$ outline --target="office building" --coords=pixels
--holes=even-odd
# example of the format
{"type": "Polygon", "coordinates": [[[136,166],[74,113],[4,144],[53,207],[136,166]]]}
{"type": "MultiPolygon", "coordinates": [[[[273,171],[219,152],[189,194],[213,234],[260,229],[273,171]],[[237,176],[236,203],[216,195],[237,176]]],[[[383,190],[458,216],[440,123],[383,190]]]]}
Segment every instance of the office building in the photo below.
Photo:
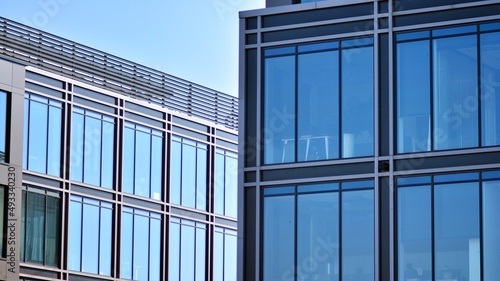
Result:
{"type": "Polygon", "coordinates": [[[265,9],[240,12],[240,138],[239,167],[243,175],[240,180],[238,280],[280,281],[284,280],[449,281],[491,281],[500,279],[500,71],[500,1],[444,0],[332,0],[324,1],[268,0],[265,9]]]}
{"type": "Polygon", "coordinates": [[[0,18],[0,185],[2,230],[0,268],[0,280],[139,280],[144,281],[167,280],[236,280],[237,176],[237,98],[170,75],[4,18],[0,18]]]}

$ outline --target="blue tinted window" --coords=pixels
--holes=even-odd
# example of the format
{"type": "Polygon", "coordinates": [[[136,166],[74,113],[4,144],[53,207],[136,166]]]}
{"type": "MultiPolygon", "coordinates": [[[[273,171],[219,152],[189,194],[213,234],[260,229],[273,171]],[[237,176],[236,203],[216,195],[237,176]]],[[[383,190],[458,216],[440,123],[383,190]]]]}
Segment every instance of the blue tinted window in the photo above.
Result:
{"type": "Polygon", "coordinates": [[[158,200],[162,199],[161,187],[163,176],[162,170],[163,168],[161,160],[163,156],[163,134],[159,131],[142,126],[127,122],[124,129],[123,191],[129,193],[158,200]]]}
{"type": "Polygon", "coordinates": [[[214,198],[215,202],[215,213],[233,217],[237,217],[237,172],[238,174],[236,154],[221,149],[216,152],[215,190],[215,194],[214,198]]]}
{"type": "Polygon", "coordinates": [[[214,276],[214,280],[219,280],[223,281],[232,280],[236,280],[236,270],[237,266],[236,261],[237,261],[236,252],[237,245],[236,242],[236,232],[228,229],[225,229],[218,227],[215,228],[214,249],[214,257],[213,266],[214,276]]]}
{"type": "Polygon", "coordinates": [[[171,176],[171,203],[178,204],[188,207],[202,210],[206,210],[207,200],[207,145],[202,143],[179,137],[173,137],[172,142],[171,164],[170,168],[171,176]]]}
{"type": "Polygon", "coordinates": [[[484,281],[493,281],[500,276],[500,268],[497,263],[500,259],[500,220],[498,220],[498,215],[500,212],[500,181],[483,182],[483,197],[482,195],[483,203],[483,241],[484,257],[483,259],[484,281]]]}
{"type": "Polygon", "coordinates": [[[143,281],[154,281],[159,280],[160,276],[159,256],[159,252],[161,248],[161,224],[160,215],[146,211],[124,207],[122,214],[122,229],[121,233],[122,237],[121,268],[121,278],[143,281]]]}
{"type": "Polygon", "coordinates": [[[54,176],[60,176],[61,150],[62,107],[62,103],[36,95],[27,93],[25,96],[25,118],[24,139],[24,155],[23,164],[24,168],[37,172],[54,176]]]}
{"type": "Polygon", "coordinates": [[[264,64],[264,85],[263,128],[264,164],[270,164],[300,161],[312,161],[373,155],[374,110],[373,87],[373,55],[372,38],[363,38],[340,42],[348,47],[337,51],[338,42],[327,42],[297,46],[300,53],[276,57],[266,57],[264,64]],[[316,52],[304,53],[312,50],[316,52]]]}
{"type": "MultiPolygon", "coordinates": [[[[48,192],[42,189],[27,187],[22,193],[22,206],[21,237],[21,260],[28,263],[34,263],[47,266],[55,267],[59,266],[60,228],[60,199],[58,193],[48,192]]],[[[4,198],[3,191],[0,198],[4,198]]]]}
{"type": "Polygon", "coordinates": [[[72,115],[72,134],[71,157],[71,176],[73,180],[107,188],[113,188],[114,146],[114,119],[110,117],[95,112],[74,107],[72,115]]]}
{"type": "Polygon", "coordinates": [[[5,162],[6,150],[7,127],[7,94],[4,92],[0,91],[0,162],[5,162]]]}
{"type": "Polygon", "coordinates": [[[171,262],[169,262],[170,280],[178,281],[189,280],[201,281],[206,279],[205,275],[206,269],[206,262],[205,258],[206,252],[206,225],[183,219],[172,218],[170,225],[170,243],[171,247],[169,253],[169,255],[171,262]]]}
{"type": "Polygon", "coordinates": [[[111,276],[111,257],[112,233],[111,231],[113,223],[112,218],[112,204],[92,199],[84,198],[77,196],[71,196],[70,211],[70,216],[69,255],[69,268],[72,270],[111,276]]]}
{"type": "Polygon", "coordinates": [[[498,55],[500,51],[500,32],[495,32],[480,35],[480,47],[481,59],[480,63],[481,81],[480,103],[481,102],[482,145],[487,146],[500,145],[500,99],[498,95],[500,92],[500,83],[498,83],[500,75],[500,63],[498,60],[498,55]]]}

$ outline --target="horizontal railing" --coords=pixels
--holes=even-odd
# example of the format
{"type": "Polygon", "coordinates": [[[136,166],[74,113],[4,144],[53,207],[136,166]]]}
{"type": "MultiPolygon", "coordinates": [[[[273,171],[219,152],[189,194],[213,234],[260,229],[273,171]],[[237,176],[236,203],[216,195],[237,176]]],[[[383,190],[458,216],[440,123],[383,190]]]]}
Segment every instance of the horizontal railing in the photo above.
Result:
{"type": "Polygon", "coordinates": [[[0,57],[20,64],[33,66],[102,88],[147,101],[165,108],[197,117],[237,130],[238,126],[238,99],[234,97],[159,71],[89,47],[4,18],[0,16],[0,57]]]}

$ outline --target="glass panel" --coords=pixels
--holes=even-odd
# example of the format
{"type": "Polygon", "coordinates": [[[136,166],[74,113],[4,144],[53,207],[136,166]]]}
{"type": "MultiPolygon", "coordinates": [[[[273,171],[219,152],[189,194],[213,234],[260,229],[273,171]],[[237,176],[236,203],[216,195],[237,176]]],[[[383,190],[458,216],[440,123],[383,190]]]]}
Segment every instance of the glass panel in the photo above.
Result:
{"type": "Polygon", "coordinates": [[[224,215],[225,184],[225,175],[226,177],[225,168],[225,155],[223,154],[217,153],[215,157],[216,157],[215,162],[215,182],[214,209],[214,213],[224,215]]]}
{"type": "Polygon", "coordinates": [[[135,171],[134,167],[135,159],[135,130],[125,127],[124,130],[123,167],[123,192],[126,192],[132,194],[134,193],[134,177],[135,171]]]}
{"type": "Polygon", "coordinates": [[[398,114],[397,125],[397,149],[398,153],[414,152],[421,151],[430,151],[431,147],[430,120],[430,53],[429,40],[404,43],[397,44],[397,110],[398,114]]]}
{"type": "Polygon", "coordinates": [[[101,121],[97,119],[86,116],[85,119],[85,137],[84,172],[84,182],[90,184],[98,186],[100,185],[101,159],[101,142],[102,138],[101,133],[101,121]]]}
{"type": "Polygon", "coordinates": [[[112,210],[105,208],[101,208],[100,234],[99,247],[99,274],[104,275],[111,276],[111,267],[112,245],[112,227],[113,223],[112,214],[112,210]]]}
{"type": "MultiPolygon", "coordinates": [[[[196,281],[204,281],[205,279],[206,264],[205,259],[206,245],[206,230],[204,229],[196,228],[196,258],[195,273],[196,281]]],[[[233,280],[231,279],[223,279],[226,280],[233,280]]]]}
{"type": "Polygon", "coordinates": [[[150,263],[149,266],[149,281],[160,281],[160,270],[161,248],[161,221],[156,219],[150,219],[151,228],[150,235],[150,243],[149,247],[150,251],[149,258],[150,263]]]}
{"type": "Polygon", "coordinates": [[[474,147],[478,145],[478,115],[477,84],[478,71],[477,70],[477,37],[472,35],[470,36],[464,36],[439,39],[433,41],[433,74],[434,85],[433,89],[434,93],[434,148],[438,150],[474,147]]]}
{"type": "Polygon", "coordinates": [[[70,212],[69,229],[70,233],[69,240],[68,261],[69,259],[68,265],[69,269],[79,271],[81,270],[81,257],[82,233],[82,204],[77,202],[71,201],[70,204],[70,212]]]}
{"type": "Polygon", "coordinates": [[[182,157],[181,144],[177,142],[172,142],[171,155],[170,174],[171,172],[170,179],[171,182],[170,187],[170,202],[174,204],[180,204],[180,200],[181,192],[180,193],[181,185],[181,161],[182,157]]]}
{"type": "Polygon", "coordinates": [[[106,188],[113,189],[114,167],[114,135],[115,127],[113,123],[103,122],[102,125],[102,160],[101,166],[102,164],[101,181],[101,186],[106,188]]]}
{"type": "Polygon", "coordinates": [[[184,144],[182,147],[182,187],[181,204],[188,207],[195,208],[196,184],[196,148],[192,146],[184,144]]]}
{"type": "Polygon", "coordinates": [[[197,173],[196,177],[197,181],[196,186],[197,191],[196,198],[196,208],[202,210],[206,210],[206,205],[207,197],[206,193],[207,187],[207,151],[198,147],[197,152],[197,167],[196,169],[197,173]]]}
{"type": "Polygon", "coordinates": [[[60,166],[61,160],[61,147],[62,116],[62,112],[60,108],[49,106],[49,124],[47,154],[47,174],[55,176],[60,176],[61,172],[60,166]]]}
{"type": "Polygon", "coordinates": [[[219,232],[215,232],[214,243],[214,251],[213,272],[214,280],[224,280],[224,247],[224,234],[219,232]]]}
{"type": "Polygon", "coordinates": [[[433,37],[443,36],[456,34],[473,33],[477,31],[477,26],[475,25],[469,25],[467,26],[463,26],[448,28],[446,28],[434,30],[432,32],[433,37]]]}
{"type": "Polygon", "coordinates": [[[226,234],[225,236],[225,240],[224,263],[224,281],[236,281],[237,258],[236,252],[237,246],[237,241],[236,236],[226,234]]]}
{"type": "Polygon", "coordinates": [[[498,214],[500,214],[500,181],[495,181],[493,182],[483,182],[483,243],[484,255],[483,259],[484,263],[483,268],[484,272],[483,279],[485,281],[492,281],[497,280],[498,276],[500,276],[500,268],[497,263],[500,259],[500,221],[498,218],[498,214]]]}
{"type": "Polygon", "coordinates": [[[354,280],[374,280],[374,256],[375,252],[374,243],[374,193],[371,189],[361,191],[351,191],[342,193],[342,223],[341,227],[342,235],[342,280],[350,280],[350,278],[354,280]]]}
{"type": "Polygon", "coordinates": [[[29,149],[28,169],[37,172],[42,173],[46,173],[47,149],[47,139],[48,105],[37,102],[31,101],[30,111],[30,130],[29,135],[31,136],[29,140],[29,149]]]}
{"type": "Polygon", "coordinates": [[[161,200],[162,190],[162,174],[163,144],[163,139],[156,136],[152,136],[152,140],[151,163],[151,198],[158,200],[161,200]]]}
{"type": "Polygon", "coordinates": [[[462,183],[458,184],[436,185],[434,192],[434,227],[435,271],[434,275],[437,280],[464,280],[480,280],[480,258],[481,252],[479,234],[479,194],[478,183],[462,183]]]}
{"type": "Polygon", "coordinates": [[[181,255],[181,265],[180,269],[181,273],[180,280],[195,280],[194,270],[195,266],[195,231],[194,227],[183,225],[181,227],[181,247],[180,251],[181,255]]]}
{"type": "Polygon", "coordinates": [[[230,157],[226,156],[226,170],[225,175],[226,173],[225,196],[225,215],[232,217],[237,217],[237,199],[238,201],[237,195],[238,191],[237,172],[238,171],[237,164],[237,159],[230,157]]]}
{"type": "Polygon", "coordinates": [[[121,278],[126,279],[132,279],[132,257],[133,239],[132,241],[133,233],[133,215],[129,213],[123,212],[122,215],[122,226],[121,237],[122,241],[121,246],[121,278]]]}
{"type": "Polygon", "coordinates": [[[398,189],[397,209],[398,219],[398,272],[399,276],[398,280],[431,280],[433,275],[432,272],[432,243],[431,194],[431,190],[430,186],[414,186],[416,187],[402,188],[398,189]]]}
{"type": "Polygon", "coordinates": [[[338,148],[339,144],[339,106],[338,79],[339,75],[338,62],[338,51],[325,52],[299,55],[298,60],[298,114],[300,117],[298,120],[298,161],[310,161],[339,158],[338,148]]]}
{"type": "Polygon", "coordinates": [[[24,104],[24,118],[23,139],[23,163],[22,165],[23,169],[28,169],[28,163],[27,165],[28,157],[28,152],[29,126],[29,119],[30,105],[30,101],[26,98],[25,97],[24,104]]]}
{"type": "Polygon", "coordinates": [[[148,281],[149,263],[149,240],[150,236],[149,231],[149,219],[150,218],[138,215],[134,215],[134,229],[133,236],[134,234],[133,251],[133,280],[141,280],[148,281]]]}
{"type": "Polygon", "coordinates": [[[151,135],[140,131],[136,131],[136,138],[135,171],[135,190],[134,194],[146,197],[150,197],[150,178],[151,156],[151,135]]]}
{"type": "Polygon", "coordinates": [[[264,143],[264,163],[269,164],[295,161],[295,98],[295,56],[286,56],[282,57],[269,58],[265,60],[264,119],[263,137],[264,143]]]}
{"type": "Polygon", "coordinates": [[[7,96],[5,92],[0,91],[0,162],[4,162],[5,158],[6,147],[7,127],[6,128],[7,122],[7,96]]]}
{"type": "Polygon", "coordinates": [[[71,150],[71,179],[76,181],[83,182],[83,168],[84,146],[84,116],[80,114],[72,113],[72,127],[71,150]]]}
{"type": "Polygon", "coordinates": [[[264,198],[263,249],[263,276],[264,280],[279,280],[284,279],[288,280],[293,278],[294,274],[294,243],[295,237],[294,232],[295,228],[294,207],[294,195],[285,196],[269,197],[264,198]]]}
{"type": "Polygon", "coordinates": [[[28,193],[28,200],[30,208],[28,208],[27,216],[26,233],[26,252],[25,254],[26,262],[30,262],[43,264],[44,262],[45,227],[45,196],[41,194],[33,193],[28,193]]]}
{"type": "Polygon", "coordinates": [[[315,51],[332,49],[340,47],[339,46],[339,42],[335,41],[336,42],[327,42],[311,44],[304,45],[298,46],[298,52],[306,52],[315,51]]]}
{"type": "Polygon", "coordinates": [[[54,267],[58,266],[59,258],[60,254],[59,250],[60,240],[60,203],[60,199],[58,198],[47,196],[46,199],[47,203],[46,226],[46,234],[45,257],[45,265],[54,267]]]}
{"type": "Polygon", "coordinates": [[[82,271],[97,274],[98,272],[98,264],[99,258],[98,254],[99,240],[99,207],[97,206],[87,204],[83,204],[83,213],[82,250],[82,271]]]}
{"type": "Polygon", "coordinates": [[[437,183],[451,182],[464,181],[469,181],[476,180],[476,182],[479,178],[479,173],[450,173],[452,174],[448,174],[436,175],[434,177],[434,182],[437,183]]]}
{"type": "Polygon", "coordinates": [[[298,280],[339,280],[339,201],[337,192],[330,192],[328,193],[307,194],[297,195],[297,206],[298,210],[297,217],[297,274],[298,280]],[[325,245],[329,246],[326,249],[325,245]]]}
{"type": "Polygon", "coordinates": [[[500,49],[500,32],[481,34],[480,40],[481,48],[481,93],[480,98],[481,104],[482,144],[483,146],[500,145],[500,99],[498,95],[500,92],[500,62],[498,58],[500,49]]]}
{"type": "Polygon", "coordinates": [[[180,238],[181,240],[180,233],[180,225],[175,223],[170,222],[169,253],[169,280],[176,281],[180,281],[180,274],[179,270],[180,266],[180,238]]]}
{"type": "MultiPolygon", "coordinates": [[[[21,235],[20,258],[21,261],[25,261],[26,236],[26,224],[27,218],[26,220],[27,198],[27,192],[24,190],[22,190],[22,197],[21,220],[21,235]]],[[[6,188],[0,185],[0,202],[5,202],[5,192],[6,188]]],[[[2,223],[0,226],[0,241],[4,241],[4,229],[6,226],[2,223]]],[[[0,218],[3,222],[5,218],[5,209],[0,207],[0,218]]],[[[3,253],[4,242],[0,242],[0,253],[3,253]]]]}
{"type": "Polygon", "coordinates": [[[373,47],[365,47],[361,48],[342,50],[342,134],[342,158],[373,155],[373,143],[374,139],[373,134],[374,119],[373,108],[373,47]]]}

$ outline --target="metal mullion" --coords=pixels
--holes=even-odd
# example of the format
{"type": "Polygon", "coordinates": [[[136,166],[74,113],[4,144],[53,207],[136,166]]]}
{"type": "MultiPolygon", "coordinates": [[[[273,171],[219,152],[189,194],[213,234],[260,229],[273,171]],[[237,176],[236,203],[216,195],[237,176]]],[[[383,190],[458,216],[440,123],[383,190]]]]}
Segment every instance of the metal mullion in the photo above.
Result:
{"type": "Polygon", "coordinates": [[[31,94],[29,94],[28,103],[28,107],[27,111],[28,113],[27,120],[28,126],[27,130],[27,134],[26,138],[27,138],[26,150],[26,154],[27,155],[23,155],[23,159],[26,156],[26,169],[29,170],[29,166],[30,160],[29,162],[30,145],[31,125],[30,119],[31,115],[31,94]]]}
{"type": "Polygon", "coordinates": [[[183,153],[184,149],[184,141],[183,143],[184,138],[182,136],[180,144],[180,164],[179,168],[180,172],[179,179],[180,184],[179,185],[179,205],[182,205],[183,199],[182,201],[183,195],[183,161],[184,157],[183,153]]]}
{"type": "Polygon", "coordinates": [[[151,130],[151,132],[149,135],[150,141],[149,139],[150,145],[150,149],[149,154],[150,158],[149,169],[149,198],[153,198],[152,195],[152,177],[153,171],[152,173],[153,165],[153,138],[154,136],[151,130]]]}

